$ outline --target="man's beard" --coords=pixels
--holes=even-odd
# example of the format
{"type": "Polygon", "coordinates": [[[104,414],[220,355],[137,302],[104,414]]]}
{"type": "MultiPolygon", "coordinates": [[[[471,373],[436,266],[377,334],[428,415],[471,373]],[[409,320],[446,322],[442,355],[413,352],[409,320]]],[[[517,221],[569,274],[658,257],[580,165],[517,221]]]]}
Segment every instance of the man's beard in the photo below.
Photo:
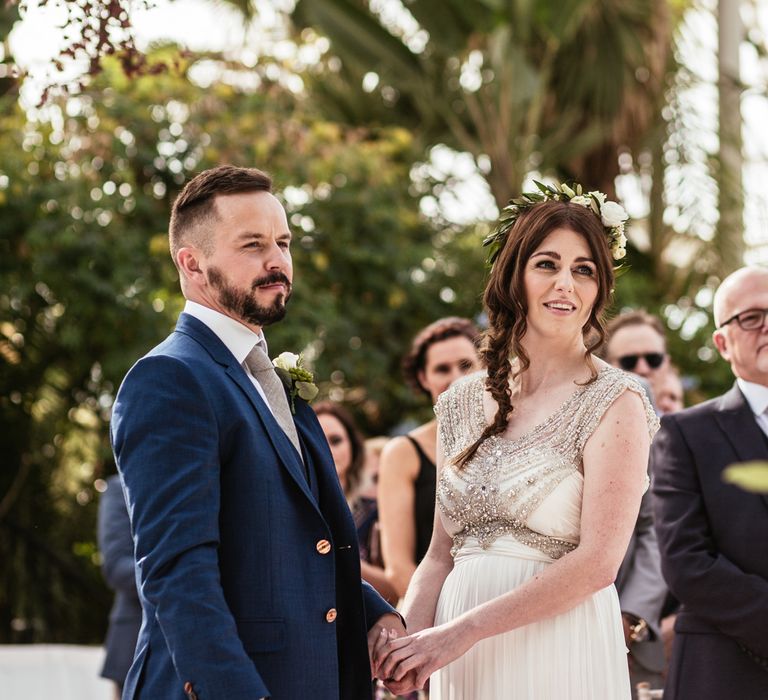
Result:
{"type": "Polygon", "coordinates": [[[280,272],[275,272],[253,281],[250,292],[238,289],[229,285],[220,269],[216,267],[209,267],[207,275],[208,281],[219,292],[219,303],[238,318],[250,325],[267,326],[283,319],[286,313],[286,305],[291,296],[292,286],[286,275],[280,272]],[[271,305],[265,306],[258,304],[255,298],[255,291],[259,286],[280,283],[285,285],[286,291],[285,295],[279,294],[271,305]]]}

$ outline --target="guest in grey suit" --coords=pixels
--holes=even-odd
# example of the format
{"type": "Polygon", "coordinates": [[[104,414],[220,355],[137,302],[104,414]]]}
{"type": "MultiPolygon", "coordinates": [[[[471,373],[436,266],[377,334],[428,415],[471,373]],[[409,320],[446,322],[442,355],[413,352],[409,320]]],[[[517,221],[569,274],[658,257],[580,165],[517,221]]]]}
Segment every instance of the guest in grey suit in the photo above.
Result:
{"type": "Polygon", "coordinates": [[[690,409],[664,417],[652,448],[651,460],[654,477],[654,507],[664,576],[681,605],[675,624],[675,640],[663,700],[765,700],[768,696],[768,496],[751,493],[723,482],[722,471],[732,463],[768,459],[768,268],[741,268],[723,281],[715,296],[715,344],[722,357],[728,361],[737,379],[733,388],[724,395],[690,409]]]}
{"type": "MultiPolygon", "coordinates": [[[[637,683],[646,681],[653,687],[662,687],[663,681],[661,673],[664,667],[664,650],[660,627],[660,616],[668,591],[661,572],[659,550],[654,525],[650,490],[643,497],[637,521],[627,552],[618,573],[615,584],[620,600],[625,637],[629,652],[630,677],[634,696],[637,683]]],[[[608,324],[605,358],[611,364],[639,375],[649,391],[658,376],[668,370],[669,364],[664,327],[659,319],[643,311],[632,311],[620,315],[608,324]]]]}
{"type": "Polygon", "coordinates": [[[116,593],[110,616],[109,625],[105,642],[106,656],[100,676],[113,680],[116,686],[116,698],[120,697],[127,672],[132,662],[138,634],[142,618],[142,612],[136,587],[133,544],[129,518],[119,477],[115,475],[107,479],[107,488],[100,498],[98,514],[98,539],[102,560],[102,572],[107,583],[116,593]]]}

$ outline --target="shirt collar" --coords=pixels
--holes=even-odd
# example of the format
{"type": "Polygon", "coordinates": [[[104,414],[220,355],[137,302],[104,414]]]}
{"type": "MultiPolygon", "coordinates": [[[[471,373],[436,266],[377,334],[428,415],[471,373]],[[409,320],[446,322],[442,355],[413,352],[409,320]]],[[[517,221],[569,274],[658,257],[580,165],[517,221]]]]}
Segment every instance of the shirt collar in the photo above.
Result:
{"type": "Polygon", "coordinates": [[[264,350],[268,354],[266,341],[263,331],[257,334],[238,321],[217,311],[188,299],[184,308],[184,312],[194,317],[206,325],[222,342],[234,356],[238,363],[242,364],[255,345],[261,343],[264,350]]]}
{"type": "Polygon", "coordinates": [[[752,411],[756,416],[760,416],[764,414],[768,408],[768,386],[746,381],[737,377],[737,383],[752,411]]]}

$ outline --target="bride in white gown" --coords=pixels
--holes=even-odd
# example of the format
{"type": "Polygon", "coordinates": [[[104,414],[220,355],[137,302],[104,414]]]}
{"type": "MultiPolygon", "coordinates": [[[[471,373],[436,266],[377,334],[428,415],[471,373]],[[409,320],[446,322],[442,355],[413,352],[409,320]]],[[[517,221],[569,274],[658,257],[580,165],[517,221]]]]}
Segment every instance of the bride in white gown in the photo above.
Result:
{"type": "Polygon", "coordinates": [[[432,544],[411,583],[404,606],[409,637],[382,639],[374,653],[380,675],[395,692],[422,686],[431,675],[430,700],[627,700],[631,695],[618,598],[612,583],[627,547],[647,481],[648,450],[657,421],[641,387],[625,372],[611,368],[590,353],[602,339],[601,315],[609,300],[614,278],[611,257],[623,257],[623,220],[612,222],[603,197],[551,189],[544,202],[510,205],[494,242],[500,246],[484,297],[490,321],[483,355],[488,371],[461,379],[442,395],[436,407],[439,424],[437,510],[432,544]]]}

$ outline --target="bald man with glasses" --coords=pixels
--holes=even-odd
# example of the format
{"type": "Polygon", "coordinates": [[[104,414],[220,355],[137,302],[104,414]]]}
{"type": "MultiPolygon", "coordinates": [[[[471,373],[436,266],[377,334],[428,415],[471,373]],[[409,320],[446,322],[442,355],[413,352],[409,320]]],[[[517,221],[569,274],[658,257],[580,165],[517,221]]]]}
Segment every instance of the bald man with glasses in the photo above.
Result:
{"type": "Polygon", "coordinates": [[[715,330],[712,338],[720,354],[730,365],[737,382],[726,394],[692,408],[663,417],[651,450],[656,525],[665,579],[682,606],[675,622],[675,640],[664,694],[664,700],[700,700],[728,698],[763,700],[768,697],[768,496],[750,493],[723,481],[722,471],[731,464],[768,458],[768,268],[747,266],[726,277],[714,296],[715,330]]]}

